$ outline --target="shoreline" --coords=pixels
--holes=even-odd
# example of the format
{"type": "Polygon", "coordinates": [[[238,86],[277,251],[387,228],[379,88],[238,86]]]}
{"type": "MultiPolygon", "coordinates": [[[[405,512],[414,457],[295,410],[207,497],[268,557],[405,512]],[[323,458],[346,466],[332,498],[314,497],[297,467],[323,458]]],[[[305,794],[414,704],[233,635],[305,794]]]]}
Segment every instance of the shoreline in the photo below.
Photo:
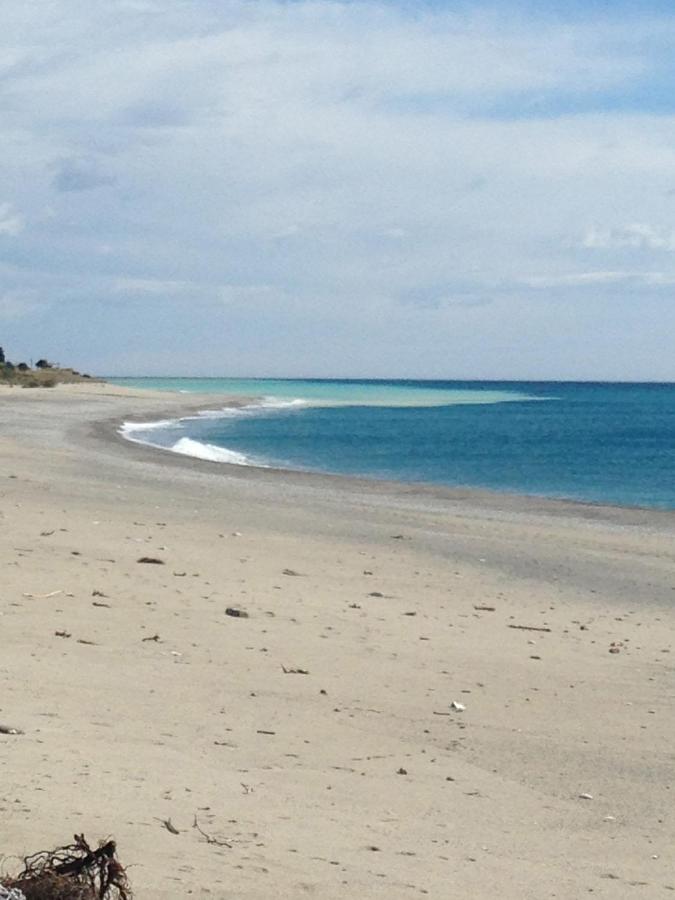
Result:
{"type": "Polygon", "coordinates": [[[675,887],[670,863],[675,824],[670,795],[674,733],[672,680],[675,626],[671,514],[465,492],[209,463],[127,442],[115,430],[120,418],[185,408],[185,400],[91,387],[0,398],[0,516],[7,539],[2,545],[0,720],[24,732],[1,736],[0,876],[19,855],[62,844],[76,830],[93,842],[112,835],[139,899],[156,900],[177,896],[294,900],[305,895],[334,900],[411,900],[415,897],[538,900],[544,896],[613,898],[639,881],[644,897],[659,897],[675,887]],[[159,558],[163,564],[139,565],[142,557],[159,558]]]}
{"type": "MultiPolygon", "coordinates": [[[[268,474],[275,478],[286,478],[318,487],[325,479],[334,487],[375,494],[391,493],[409,496],[417,492],[422,497],[455,503],[469,503],[484,508],[510,509],[514,512],[532,513],[535,508],[545,514],[560,516],[578,515],[584,518],[600,518],[604,521],[619,524],[646,524],[646,519],[652,516],[675,528],[675,509],[635,505],[625,505],[515,491],[500,491],[464,485],[451,486],[428,482],[408,482],[375,477],[276,467],[272,465],[258,466],[254,464],[239,465],[224,461],[208,460],[186,454],[177,453],[170,448],[131,438],[122,433],[121,428],[128,421],[134,423],[134,416],[127,419],[106,419],[93,424],[94,430],[100,429],[110,438],[154,452],[159,452],[168,464],[188,465],[196,463],[207,466],[209,471],[215,466],[227,468],[229,477],[234,477],[237,470],[251,471],[251,478],[268,474]],[[175,463],[176,457],[183,462],[175,463]]],[[[179,421],[213,409],[201,403],[187,406],[182,410],[172,410],[171,420],[179,421]]],[[[221,409],[245,406],[251,403],[251,398],[227,398],[221,409]]],[[[153,424],[168,418],[168,410],[162,410],[149,420],[153,424]]]]}

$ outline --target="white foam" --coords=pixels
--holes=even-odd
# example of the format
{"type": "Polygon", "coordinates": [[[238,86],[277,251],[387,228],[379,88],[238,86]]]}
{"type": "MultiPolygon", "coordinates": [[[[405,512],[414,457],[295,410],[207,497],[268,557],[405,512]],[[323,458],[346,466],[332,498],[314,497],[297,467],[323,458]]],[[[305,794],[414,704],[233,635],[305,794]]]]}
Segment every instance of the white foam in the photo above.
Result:
{"type": "Polygon", "coordinates": [[[306,407],[316,405],[309,401],[298,398],[288,400],[275,397],[264,397],[240,406],[229,406],[216,409],[199,410],[196,414],[182,417],[181,420],[219,419],[237,417],[243,415],[254,414],[259,411],[276,410],[306,407]]]}
{"type": "Polygon", "coordinates": [[[187,437],[182,437],[176,443],[169,448],[172,452],[214,462],[226,463],[238,465],[252,465],[251,461],[244,454],[226,448],[200,442],[187,437]]]}
{"type": "Polygon", "coordinates": [[[246,407],[225,407],[221,409],[208,409],[198,411],[195,415],[183,417],[185,419],[191,420],[208,419],[215,419],[239,416],[246,407]]]}
{"type": "Polygon", "coordinates": [[[300,398],[287,399],[270,396],[265,396],[258,403],[251,404],[250,409],[260,408],[271,409],[278,409],[304,407],[313,405],[310,401],[300,398]]]}
{"type": "Polygon", "coordinates": [[[151,430],[179,426],[181,421],[175,419],[162,420],[150,422],[124,422],[120,428],[120,432],[125,436],[134,432],[139,431],[151,430]]]}

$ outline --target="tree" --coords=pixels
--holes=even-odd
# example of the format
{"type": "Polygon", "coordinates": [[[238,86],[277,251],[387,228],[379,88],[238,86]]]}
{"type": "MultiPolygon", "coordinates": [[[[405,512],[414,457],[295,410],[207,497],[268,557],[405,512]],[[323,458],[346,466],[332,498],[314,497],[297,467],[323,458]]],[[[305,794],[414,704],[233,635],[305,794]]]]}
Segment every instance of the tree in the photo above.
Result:
{"type": "Polygon", "coordinates": [[[6,360],[5,359],[5,355],[2,347],[0,347],[0,364],[4,364],[6,360]]]}
{"type": "Polygon", "coordinates": [[[43,369],[52,368],[52,364],[46,359],[42,358],[36,362],[36,368],[43,369]]]}
{"type": "Polygon", "coordinates": [[[17,366],[17,367],[19,371],[24,372],[29,371],[29,366],[24,362],[20,362],[17,366]]]}

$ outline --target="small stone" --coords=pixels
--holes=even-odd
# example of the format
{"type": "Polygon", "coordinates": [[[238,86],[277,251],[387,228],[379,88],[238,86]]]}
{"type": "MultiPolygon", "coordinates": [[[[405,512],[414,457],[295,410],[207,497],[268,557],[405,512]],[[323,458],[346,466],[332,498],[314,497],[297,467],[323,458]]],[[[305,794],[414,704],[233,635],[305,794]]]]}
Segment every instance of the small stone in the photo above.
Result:
{"type": "Polygon", "coordinates": [[[247,611],[236,608],[229,607],[225,609],[225,614],[231,617],[249,618],[247,611]]]}
{"type": "Polygon", "coordinates": [[[583,793],[579,794],[579,799],[588,800],[593,800],[593,796],[591,794],[587,793],[583,793]]]}
{"type": "Polygon", "coordinates": [[[466,710],[466,706],[460,702],[456,701],[452,701],[450,705],[450,708],[454,710],[462,712],[466,710]]]}

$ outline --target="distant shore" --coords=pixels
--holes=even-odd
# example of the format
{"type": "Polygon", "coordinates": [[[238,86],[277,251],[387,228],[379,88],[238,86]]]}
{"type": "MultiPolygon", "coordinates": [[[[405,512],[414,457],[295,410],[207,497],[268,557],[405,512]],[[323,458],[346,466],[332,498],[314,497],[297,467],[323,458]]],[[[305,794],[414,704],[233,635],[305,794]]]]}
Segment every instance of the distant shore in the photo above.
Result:
{"type": "Polygon", "coordinates": [[[3,639],[1,720],[26,733],[0,737],[0,777],[5,788],[1,848],[7,858],[68,841],[73,832],[116,839],[137,895],[150,900],[182,895],[295,900],[310,893],[325,898],[494,897],[518,900],[552,895],[615,897],[639,881],[648,897],[675,886],[669,861],[675,826],[668,790],[675,728],[671,706],[675,619],[672,598],[673,513],[214,464],[129,443],[118,435],[120,421],[174,416],[215,405],[215,398],[139,391],[92,383],[31,392],[0,388],[0,508],[3,522],[1,619],[3,639]]]}

